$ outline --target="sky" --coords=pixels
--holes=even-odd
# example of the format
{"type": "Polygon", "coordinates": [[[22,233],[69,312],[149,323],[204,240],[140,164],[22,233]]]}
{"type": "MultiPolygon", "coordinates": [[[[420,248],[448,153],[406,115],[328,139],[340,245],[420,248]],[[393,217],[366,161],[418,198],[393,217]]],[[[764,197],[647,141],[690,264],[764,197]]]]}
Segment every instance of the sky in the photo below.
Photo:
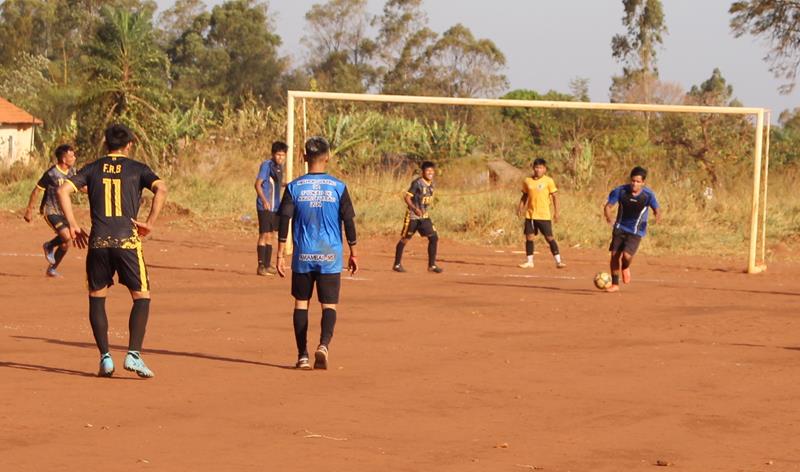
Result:
{"type": "MultiPolygon", "coordinates": [[[[612,76],[621,72],[622,66],[611,57],[611,37],[626,31],[621,23],[623,9],[621,0],[425,0],[422,6],[428,15],[430,28],[440,33],[459,22],[470,28],[475,36],[492,40],[506,56],[506,73],[512,90],[523,88],[544,92],[551,90],[569,92],[569,81],[578,77],[588,78],[591,101],[609,102],[608,91],[612,76]]],[[[728,8],[733,0],[662,0],[668,31],[657,58],[661,81],[678,83],[686,90],[707,80],[716,66],[734,89],[734,94],[745,106],[764,107],[773,110],[773,122],[782,110],[800,107],[800,90],[784,96],[778,92],[781,81],[773,77],[763,59],[768,50],[766,43],[751,36],[736,38],[730,33],[728,8]]],[[[304,15],[318,0],[270,0],[269,6],[282,42],[281,53],[292,57],[295,66],[303,62],[305,53],[301,41],[306,26],[304,15]]],[[[370,13],[381,13],[384,0],[368,0],[370,13]]],[[[173,4],[173,0],[156,0],[162,10],[173,4]]],[[[220,0],[204,0],[208,6],[219,4],[220,0]]]]}

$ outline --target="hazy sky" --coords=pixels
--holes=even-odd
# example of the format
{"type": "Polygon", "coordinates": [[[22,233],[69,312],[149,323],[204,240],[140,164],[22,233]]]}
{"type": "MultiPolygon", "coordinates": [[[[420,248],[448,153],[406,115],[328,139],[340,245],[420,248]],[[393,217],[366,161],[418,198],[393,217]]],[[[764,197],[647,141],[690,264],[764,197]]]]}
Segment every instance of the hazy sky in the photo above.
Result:
{"type": "MultiPolygon", "coordinates": [[[[425,0],[423,6],[429,16],[429,26],[439,34],[459,22],[470,28],[476,36],[493,40],[507,58],[506,74],[512,88],[527,88],[542,92],[552,89],[568,93],[568,82],[577,76],[590,79],[590,96],[593,101],[607,101],[611,76],[620,72],[622,67],[611,58],[610,43],[613,35],[624,32],[621,20],[623,13],[622,0],[425,0]]],[[[736,39],[730,34],[728,9],[732,0],[663,0],[668,33],[658,54],[658,64],[661,80],[679,83],[685,90],[709,78],[714,68],[719,67],[723,75],[734,88],[734,94],[747,106],[760,106],[772,108],[775,118],[782,110],[800,106],[800,91],[787,96],[778,94],[777,87],[782,83],[773,77],[762,59],[767,51],[766,45],[749,36],[736,39]]],[[[300,42],[305,26],[304,14],[319,0],[271,0],[269,4],[283,42],[282,53],[292,56],[295,65],[303,61],[305,51],[300,42]]],[[[369,0],[370,12],[381,12],[384,0],[369,0]]],[[[163,9],[172,4],[173,0],[157,0],[163,9]]],[[[207,5],[216,5],[222,1],[205,0],[207,5]]]]}

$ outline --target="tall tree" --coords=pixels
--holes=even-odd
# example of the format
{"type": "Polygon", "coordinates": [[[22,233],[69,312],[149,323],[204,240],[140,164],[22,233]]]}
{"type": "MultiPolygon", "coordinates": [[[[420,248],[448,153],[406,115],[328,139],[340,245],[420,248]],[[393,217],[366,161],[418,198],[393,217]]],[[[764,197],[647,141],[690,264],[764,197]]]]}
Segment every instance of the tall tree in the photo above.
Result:
{"type": "Polygon", "coordinates": [[[381,89],[382,93],[412,94],[419,93],[422,68],[425,62],[425,51],[435,42],[437,35],[427,27],[427,17],[421,8],[422,0],[387,0],[382,15],[375,18],[374,22],[379,28],[377,40],[377,55],[380,61],[381,89]]]}
{"type": "Polygon", "coordinates": [[[611,42],[612,56],[623,64],[623,75],[612,78],[613,82],[611,87],[612,99],[624,96],[624,91],[637,85],[644,86],[644,102],[650,102],[649,84],[659,76],[656,64],[657,47],[663,42],[663,35],[667,32],[661,0],[623,0],[624,14],[622,21],[627,33],[615,35],[611,42]]]}
{"type": "Polygon", "coordinates": [[[358,92],[366,91],[375,83],[376,75],[372,61],[376,48],[375,42],[368,37],[369,16],[367,12],[367,0],[330,0],[323,4],[314,4],[305,16],[308,26],[307,33],[302,40],[308,49],[308,67],[323,89],[339,91],[358,92]]]}
{"type": "Polygon", "coordinates": [[[169,45],[175,42],[183,32],[191,28],[195,18],[205,12],[207,7],[203,0],[177,0],[171,7],[165,10],[159,15],[158,22],[158,26],[162,34],[161,40],[163,44],[169,45]]]}
{"type": "Polygon", "coordinates": [[[730,26],[735,36],[740,37],[747,33],[766,39],[771,46],[765,60],[770,64],[769,69],[777,78],[783,79],[787,82],[779,87],[780,93],[789,94],[795,87],[800,66],[800,3],[794,0],[744,0],[733,2],[729,10],[732,16],[730,26]]]}

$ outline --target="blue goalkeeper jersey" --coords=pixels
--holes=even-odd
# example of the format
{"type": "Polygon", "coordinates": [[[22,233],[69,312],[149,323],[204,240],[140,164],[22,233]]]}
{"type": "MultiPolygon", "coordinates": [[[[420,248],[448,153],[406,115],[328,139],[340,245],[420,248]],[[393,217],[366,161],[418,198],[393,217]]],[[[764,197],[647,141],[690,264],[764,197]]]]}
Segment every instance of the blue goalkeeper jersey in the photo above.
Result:
{"type": "Polygon", "coordinates": [[[280,214],[292,218],[292,236],[294,247],[292,258],[292,271],[299,273],[317,272],[324,274],[333,274],[342,272],[343,260],[342,221],[354,217],[354,211],[345,183],[325,173],[310,173],[298,178],[287,185],[280,206],[280,214]]]}
{"type": "MultiPolygon", "coordinates": [[[[267,159],[260,166],[257,178],[262,180],[261,188],[270,206],[269,210],[273,212],[277,213],[280,202],[280,188],[282,181],[282,168],[273,159],[267,159]]],[[[267,210],[258,196],[256,199],[257,210],[262,211],[267,210]]]]}

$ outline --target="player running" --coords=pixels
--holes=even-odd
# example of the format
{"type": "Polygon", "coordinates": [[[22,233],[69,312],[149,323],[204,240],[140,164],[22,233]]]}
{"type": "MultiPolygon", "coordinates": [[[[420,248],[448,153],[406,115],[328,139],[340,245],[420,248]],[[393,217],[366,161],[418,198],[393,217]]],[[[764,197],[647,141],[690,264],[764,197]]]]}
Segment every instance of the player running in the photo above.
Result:
{"type": "Polygon", "coordinates": [[[39,210],[47,223],[56,234],[53,239],[44,243],[43,248],[48,265],[46,276],[55,277],[61,276],[56,270],[68,251],[71,241],[69,227],[59,204],[57,194],[58,187],[64,183],[66,179],[76,174],[75,166],[76,158],[74,150],[69,144],[63,144],[54,149],[57,163],[49,168],[41,177],[32,191],[29,200],[24,216],[25,221],[31,223],[34,204],[40,192],[44,191],[39,210]]]}
{"type": "Polygon", "coordinates": [[[647,170],[639,166],[635,166],[630,173],[630,184],[618,186],[610,192],[607,202],[604,207],[604,214],[607,222],[613,226],[612,240],[609,249],[611,253],[610,266],[612,285],[607,288],[606,292],[616,292],[620,290],[619,286],[620,272],[624,284],[630,283],[631,279],[630,265],[642,239],[646,234],[648,215],[648,209],[652,208],[656,223],[660,220],[661,212],[655,193],[645,186],[647,170]],[[618,204],[616,221],[612,217],[612,208],[618,204]]]}
{"type": "Polygon", "coordinates": [[[559,208],[557,194],[557,188],[553,179],[546,175],[546,161],[539,157],[532,162],[533,175],[524,179],[522,187],[522,194],[517,211],[520,216],[525,215],[524,230],[526,241],[525,245],[527,260],[518,266],[521,268],[534,268],[534,238],[540,231],[548,243],[558,269],[565,268],[566,264],[562,261],[558,245],[554,238],[553,233],[552,223],[558,220],[559,214],[559,208]],[[552,200],[553,209],[551,218],[550,204],[552,200]]]}
{"type": "Polygon", "coordinates": [[[71,237],[80,248],[87,245],[87,235],[76,222],[69,195],[85,185],[88,191],[91,219],[91,233],[88,237],[88,251],[86,261],[87,280],[89,293],[89,318],[96,343],[101,355],[98,376],[109,377],[114,374],[114,364],[109,351],[108,326],[105,304],[108,289],[113,283],[114,274],[118,274],[118,281],[129,289],[133,303],[129,320],[129,346],[123,367],[143,377],[155,376],[140,357],[149,314],[150,298],[149,281],[140,238],[150,234],[166,199],[167,187],[147,165],[128,158],[134,139],[133,134],[126,126],[115,124],[105,130],[105,143],[108,154],[85,166],[58,189],[58,198],[70,227],[71,237]],[[146,222],[137,221],[142,191],[145,187],[155,193],[146,222]]]}
{"type": "Polygon", "coordinates": [[[315,284],[317,289],[317,297],[322,307],[321,332],[320,341],[315,353],[314,369],[327,369],[329,349],[336,321],[342,270],[342,225],[350,251],[348,267],[352,275],[357,272],[355,214],[346,185],[341,181],[325,173],[326,166],[330,156],[330,146],[323,137],[312,137],[305,142],[305,156],[309,172],[288,184],[284,192],[279,209],[280,218],[277,254],[277,272],[282,277],[286,276],[284,249],[291,218],[294,249],[292,257],[292,283],[291,292],[295,300],[293,316],[294,331],[298,355],[296,369],[311,369],[307,348],[308,306],[315,284]]]}
{"type": "Polygon", "coordinates": [[[283,178],[282,166],[285,162],[288,146],[283,142],[277,141],[272,143],[271,152],[271,158],[264,161],[260,166],[255,185],[257,196],[256,202],[259,228],[259,236],[257,245],[258,261],[257,275],[265,276],[276,274],[276,269],[271,266],[271,261],[274,238],[274,232],[278,230],[279,217],[277,212],[280,202],[280,190],[283,178]]]}
{"type": "Polygon", "coordinates": [[[438,235],[432,223],[427,210],[432,203],[434,190],[433,179],[435,175],[435,164],[427,160],[421,164],[422,176],[415,179],[411,184],[409,189],[404,196],[407,209],[403,228],[401,232],[401,237],[397,244],[393,270],[397,272],[406,272],[401,263],[404,249],[416,231],[422,236],[428,237],[428,272],[442,273],[443,269],[436,264],[436,259],[438,244],[438,235]]]}

